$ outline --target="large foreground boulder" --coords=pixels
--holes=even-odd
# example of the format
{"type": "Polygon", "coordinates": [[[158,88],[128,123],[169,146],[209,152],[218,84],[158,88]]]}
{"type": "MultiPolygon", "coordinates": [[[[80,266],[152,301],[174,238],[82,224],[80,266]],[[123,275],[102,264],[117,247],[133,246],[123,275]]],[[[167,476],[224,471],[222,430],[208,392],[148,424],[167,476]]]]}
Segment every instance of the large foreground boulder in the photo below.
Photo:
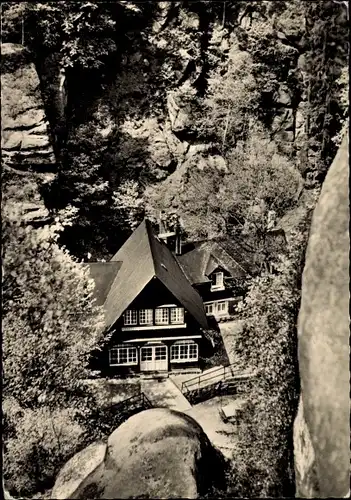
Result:
{"type": "Polygon", "coordinates": [[[224,464],[221,455],[213,448],[204,432],[197,422],[183,413],[163,408],[143,411],[131,417],[114,431],[108,439],[106,454],[101,462],[100,452],[94,455],[97,465],[94,471],[88,471],[84,480],[78,470],[76,475],[70,467],[65,466],[66,474],[69,468],[70,472],[67,477],[71,482],[68,486],[62,482],[62,471],[59,476],[53,492],[56,498],[63,498],[60,494],[65,493],[67,499],[155,498],[196,498],[210,492],[212,487],[219,487],[223,484],[224,464]],[[71,480],[72,477],[80,479],[80,485],[71,480]]]}
{"type": "Polygon", "coordinates": [[[299,411],[294,430],[297,497],[345,497],[349,490],[350,458],[349,391],[349,240],[348,137],[345,137],[337,155],[326,177],[312,220],[302,284],[302,298],[298,326],[299,360],[301,384],[301,395],[299,411]]]}

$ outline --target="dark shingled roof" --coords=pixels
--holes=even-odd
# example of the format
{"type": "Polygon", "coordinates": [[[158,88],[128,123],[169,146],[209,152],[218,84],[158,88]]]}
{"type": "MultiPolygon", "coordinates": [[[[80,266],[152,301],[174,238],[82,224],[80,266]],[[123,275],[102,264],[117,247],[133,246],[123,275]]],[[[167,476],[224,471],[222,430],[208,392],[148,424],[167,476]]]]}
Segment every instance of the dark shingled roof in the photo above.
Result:
{"type": "Polygon", "coordinates": [[[179,265],[176,259],[166,245],[159,240],[152,230],[151,224],[148,220],[144,220],[133,233],[112,259],[109,263],[119,263],[120,267],[107,296],[104,305],[106,326],[111,327],[119,318],[155,275],[174,296],[197,321],[201,327],[208,328],[207,321],[202,300],[198,292],[194,289],[179,265]]]}
{"type": "Polygon", "coordinates": [[[181,266],[188,277],[192,284],[204,283],[209,281],[208,277],[217,267],[221,267],[226,270],[235,278],[241,278],[255,274],[259,269],[255,262],[254,251],[243,242],[245,241],[236,240],[232,241],[228,239],[221,239],[217,240],[202,241],[194,244],[192,249],[182,255],[177,257],[181,266]]]}
{"type": "Polygon", "coordinates": [[[90,275],[94,280],[95,284],[94,295],[98,305],[103,305],[107,297],[109,291],[113,282],[117,275],[122,263],[120,262],[93,262],[85,264],[89,269],[90,275]]]}

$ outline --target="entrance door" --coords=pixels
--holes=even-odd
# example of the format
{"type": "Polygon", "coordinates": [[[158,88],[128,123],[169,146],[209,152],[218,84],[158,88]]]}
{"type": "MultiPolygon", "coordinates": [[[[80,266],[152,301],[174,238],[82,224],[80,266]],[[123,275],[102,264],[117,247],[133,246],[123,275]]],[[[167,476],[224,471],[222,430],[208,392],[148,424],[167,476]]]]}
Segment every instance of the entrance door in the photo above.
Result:
{"type": "Polygon", "coordinates": [[[141,348],[140,357],[140,371],[168,371],[168,359],[167,346],[162,344],[157,345],[147,345],[141,348]]]}

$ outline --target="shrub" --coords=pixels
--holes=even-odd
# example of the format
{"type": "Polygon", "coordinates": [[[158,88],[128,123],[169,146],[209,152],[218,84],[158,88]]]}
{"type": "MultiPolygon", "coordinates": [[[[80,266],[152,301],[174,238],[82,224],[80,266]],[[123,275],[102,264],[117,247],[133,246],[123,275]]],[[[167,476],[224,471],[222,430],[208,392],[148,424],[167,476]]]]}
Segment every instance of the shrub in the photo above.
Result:
{"type": "Polygon", "coordinates": [[[51,409],[47,407],[33,410],[26,409],[21,411],[9,411],[10,402],[7,406],[7,417],[10,423],[15,429],[15,435],[11,435],[5,442],[4,478],[11,493],[26,496],[52,487],[55,476],[64,463],[75,453],[80,449],[83,429],[75,420],[75,411],[68,409],[51,409]]]}

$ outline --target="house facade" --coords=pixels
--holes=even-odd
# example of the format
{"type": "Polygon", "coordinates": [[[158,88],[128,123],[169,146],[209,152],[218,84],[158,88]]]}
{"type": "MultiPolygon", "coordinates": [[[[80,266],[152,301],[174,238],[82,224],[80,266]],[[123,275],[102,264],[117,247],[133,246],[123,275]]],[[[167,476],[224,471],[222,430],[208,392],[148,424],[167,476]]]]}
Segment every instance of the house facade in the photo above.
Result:
{"type": "Polygon", "coordinates": [[[246,251],[242,250],[236,259],[233,255],[233,250],[225,248],[228,242],[224,241],[205,241],[196,243],[184,248],[182,254],[178,256],[180,264],[193,286],[200,294],[204,304],[206,316],[214,316],[217,321],[227,320],[231,318],[235,312],[237,302],[241,298],[236,292],[236,284],[245,281],[250,274],[252,267],[242,258],[246,251]]]}
{"type": "Polygon", "coordinates": [[[111,373],[148,373],[191,370],[199,367],[202,353],[206,348],[207,337],[203,334],[209,329],[207,317],[212,316],[218,321],[230,318],[235,310],[236,299],[233,295],[233,280],[246,279],[248,272],[244,263],[239,264],[237,259],[230,255],[223,242],[205,241],[192,244],[182,245],[176,233],[164,230],[156,233],[148,220],[144,220],[109,262],[86,263],[95,282],[95,296],[98,303],[104,307],[106,332],[109,338],[108,344],[99,357],[99,363],[102,370],[111,373]]]}
{"type": "Polygon", "coordinates": [[[198,367],[200,352],[205,341],[203,333],[208,327],[203,301],[197,290],[190,283],[172,252],[167,246],[154,232],[149,221],[145,220],[138,227],[110,262],[88,264],[90,272],[96,283],[95,293],[98,303],[104,306],[105,314],[105,326],[110,338],[108,345],[101,354],[99,359],[101,367],[109,372],[123,373],[160,372],[183,370],[198,367]]]}

